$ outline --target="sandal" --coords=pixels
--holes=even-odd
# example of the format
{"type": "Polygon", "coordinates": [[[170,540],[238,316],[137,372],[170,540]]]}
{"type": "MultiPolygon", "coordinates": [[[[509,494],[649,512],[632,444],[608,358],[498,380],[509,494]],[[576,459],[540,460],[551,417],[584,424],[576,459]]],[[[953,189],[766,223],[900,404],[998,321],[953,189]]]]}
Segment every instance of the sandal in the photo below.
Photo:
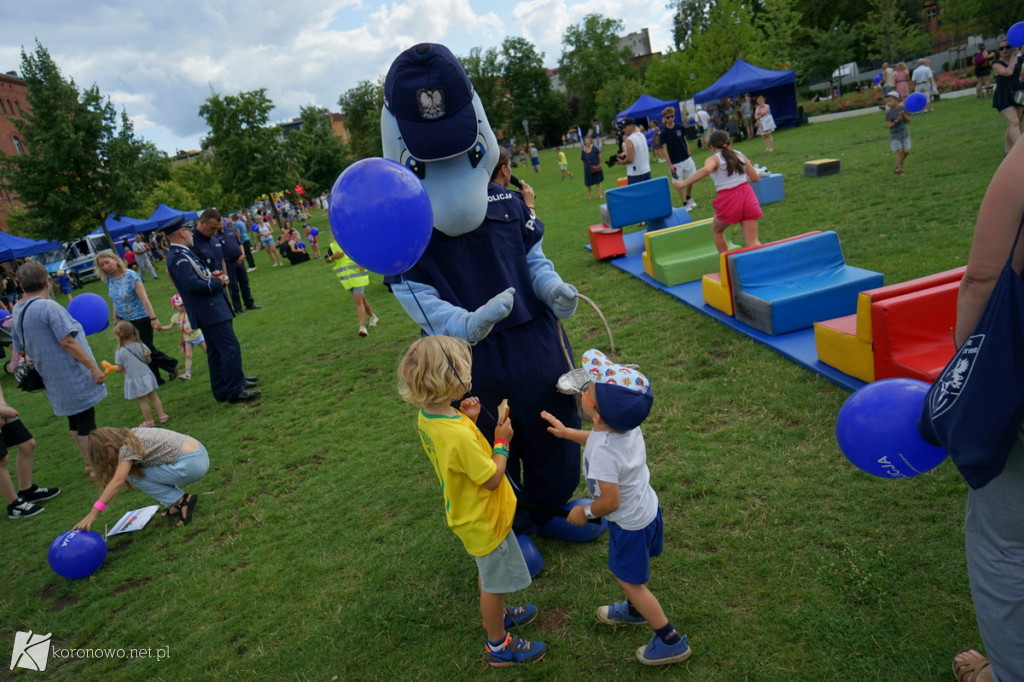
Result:
{"type": "Polygon", "coordinates": [[[165,414],[159,416],[159,421],[161,424],[165,423],[170,419],[169,415],[165,414]]]}
{"type": "Polygon", "coordinates": [[[150,428],[154,426],[155,425],[153,420],[146,420],[139,424],[140,425],[136,428],[150,428]]]}
{"type": "Polygon", "coordinates": [[[992,674],[989,660],[973,649],[969,649],[959,652],[954,658],[952,666],[954,675],[957,682],[991,682],[992,678],[992,674]],[[977,657],[965,660],[957,661],[960,656],[966,653],[974,653],[977,657]]]}
{"type": "Polygon", "coordinates": [[[197,496],[193,494],[186,494],[178,503],[180,519],[177,525],[180,526],[187,526],[191,521],[197,501],[197,496]]]}
{"type": "Polygon", "coordinates": [[[896,169],[895,172],[896,175],[901,176],[905,175],[904,171],[901,169],[896,169]]]}
{"type": "Polygon", "coordinates": [[[162,512],[160,516],[167,517],[171,520],[173,520],[172,516],[173,517],[180,516],[181,512],[181,506],[185,498],[183,497],[174,503],[162,512]]]}

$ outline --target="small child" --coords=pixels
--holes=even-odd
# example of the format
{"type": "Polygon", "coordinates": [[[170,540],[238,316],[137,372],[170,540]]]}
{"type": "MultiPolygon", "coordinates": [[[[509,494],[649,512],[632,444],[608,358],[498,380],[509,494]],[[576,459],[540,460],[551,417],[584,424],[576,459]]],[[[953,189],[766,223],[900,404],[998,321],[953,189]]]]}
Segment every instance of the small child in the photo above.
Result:
{"type": "Polygon", "coordinates": [[[185,359],[185,371],[177,376],[179,380],[190,380],[193,355],[193,349],[196,345],[206,354],[207,349],[204,337],[201,330],[191,328],[180,294],[173,294],[170,299],[171,304],[174,311],[168,325],[159,327],[163,332],[177,327],[182,335],[180,345],[183,351],[185,359]]]}
{"type": "Polygon", "coordinates": [[[32,482],[34,456],[36,441],[22,421],[17,410],[6,403],[0,388],[0,493],[6,501],[8,518],[13,520],[32,517],[44,511],[44,507],[34,503],[52,499],[61,493],[60,489],[40,487],[32,482]],[[16,490],[8,468],[9,464],[7,451],[11,447],[15,447],[17,451],[15,468],[19,488],[16,490]]]}
{"type": "Polygon", "coordinates": [[[758,238],[758,219],[763,216],[758,200],[749,183],[760,181],[760,177],[748,159],[740,152],[731,149],[731,139],[726,131],[717,129],[708,136],[708,145],[712,152],[701,169],[686,179],[673,181],[673,186],[679,191],[710,175],[715,183],[717,197],[712,201],[715,211],[712,228],[715,245],[720,254],[728,250],[728,243],[723,233],[731,225],[741,223],[746,247],[760,245],[758,238]]]}
{"type": "Polygon", "coordinates": [[[583,455],[586,486],[594,498],[592,503],[573,507],[568,517],[570,523],[583,526],[590,518],[607,517],[609,529],[609,569],[627,595],[627,600],[598,608],[597,617],[601,622],[614,626],[625,624],[649,624],[656,635],[636,652],[637,660],[647,665],[662,665],[686,660],[691,652],[684,635],[680,636],[665,615],[659,602],[647,586],[650,575],[650,558],[661,554],[663,547],[663,523],[657,495],[651,486],[644,441],[640,426],[650,411],[653,395],[647,378],[637,370],[610,362],[600,351],[592,349],[583,354],[583,367],[588,375],[579,388],[583,398],[582,409],[595,425],[590,432],[569,428],[548,412],[541,412],[541,417],[549,423],[548,432],[585,446],[583,455]]]}
{"type": "Polygon", "coordinates": [[[331,263],[338,261],[332,268],[342,285],[351,292],[356,308],[359,327],[358,336],[365,337],[369,333],[367,327],[375,327],[380,320],[374,313],[365,293],[365,288],[370,284],[369,273],[348,256],[336,241],[332,241],[327,250],[325,261],[331,263]]]}
{"type": "Polygon", "coordinates": [[[905,175],[902,166],[905,159],[909,154],[911,147],[911,136],[907,125],[911,120],[900,100],[899,94],[895,91],[888,91],[885,96],[886,107],[885,120],[889,130],[890,149],[896,153],[896,159],[895,174],[900,176],[905,175]]]}
{"type": "Polygon", "coordinates": [[[573,174],[569,171],[566,156],[563,150],[560,147],[556,149],[557,161],[561,174],[561,178],[563,181],[566,177],[573,178],[573,174]]]}
{"type": "Polygon", "coordinates": [[[319,259],[322,258],[318,243],[318,238],[319,230],[311,226],[307,221],[303,226],[306,228],[305,233],[306,238],[311,248],[313,258],[319,259]]]}
{"type": "Polygon", "coordinates": [[[190,524],[198,498],[195,494],[187,494],[180,488],[202,478],[209,470],[209,457],[206,448],[197,440],[187,435],[161,428],[138,428],[134,429],[102,427],[91,432],[88,441],[88,457],[100,488],[99,497],[88,514],[73,528],[88,530],[121,489],[130,485],[146,493],[166,507],[162,515],[172,520],[177,519],[177,527],[190,524]]]}
{"type": "Polygon", "coordinates": [[[398,365],[399,393],[404,400],[420,408],[418,425],[421,443],[441,484],[447,523],[476,561],[479,575],[480,606],[487,638],[486,652],[491,666],[502,667],[540,660],[546,652],[545,643],[527,641],[507,632],[508,628],[531,622],[538,615],[535,605],[505,608],[504,594],[525,589],[533,581],[512,527],[516,506],[516,497],[505,474],[512,428],[507,416],[495,426],[493,446],[475,425],[481,409],[479,399],[471,397],[461,401],[458,411],[450,404],[466,393],[471,383],[471,352],[466,341],[446,336],[426,336],[414,342],[398,365]]]}
{"type": "Polygon", "coordinates": [[[64,270],[57,270],[57,282],[62,293],[66,295],[69,303],[73,300],[72,288],[72,283],[70,278],[64,270]]]}
{"type": "Polygon", "coordinates": [[[160,423],[165,423],[170,417],[164,413],[162,404],[156,392],[157,386],[156,379],[148,366],[151,360],[149,350],[141,341],[137,330],[129,321],[121,320],[114,326],[114,334],[119,344],[115,357],[117,370],[125,374],[124,387],[125,400],[137,399],[144,418],[139,428],[146,428],[154,426],[150,404],[157,413],[160,423]]]}

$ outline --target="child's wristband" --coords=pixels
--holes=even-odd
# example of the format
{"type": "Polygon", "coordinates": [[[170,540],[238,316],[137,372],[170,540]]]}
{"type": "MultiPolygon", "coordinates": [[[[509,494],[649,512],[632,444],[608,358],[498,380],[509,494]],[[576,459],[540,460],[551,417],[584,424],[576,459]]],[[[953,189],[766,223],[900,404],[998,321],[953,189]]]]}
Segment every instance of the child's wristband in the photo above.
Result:
{"type": "Polygon", "coordinates": [[[509,441],[504,439],[497,439],[492,443],[495,448],[501,447],[507,449],[509,446],[509,441]]]}
{"type": "Polygon", "coordinates": [[[503,455],[506,459],[510,456],[508,450],[504,448],[499,446],[494,446],[492,453],[495,455],[503,455]]]}
{"type": "Polygon", "coordinates": [[[100,500],[98,500],[93,504],[93,508],[101,512],[105,510],[107,506],[105,503],[100,500]]]}

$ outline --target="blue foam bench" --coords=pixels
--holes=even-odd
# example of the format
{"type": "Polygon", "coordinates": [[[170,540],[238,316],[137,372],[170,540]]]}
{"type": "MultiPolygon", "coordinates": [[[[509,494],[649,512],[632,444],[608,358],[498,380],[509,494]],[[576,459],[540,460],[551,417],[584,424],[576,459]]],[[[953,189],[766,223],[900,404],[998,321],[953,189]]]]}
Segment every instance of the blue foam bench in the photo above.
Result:
{"type": "Polygon", "coordinates": [[[626,186],[612,188],[605,191],[608,219],[604,221],[609,227],[615,229],[656,219],[669,217],[673,211],[671,200],[671,190],[668,177],[663,176],[626,186]]]}
{"type": "Polygon", "coordinates": [[[759,181],[751,184],[760,205],[783,201],[785,198],[784,186],[783,182],[784,178],[782,174],[778,173],[771,173],[770,175],[761,177],[759,181]]]}
{"type": "Polygon", "coordinates": [[[646,231],[648,232],[689,224],[693,221],[685,207],[677,207],[672,210],[671,214],[665,217],[648,219],[646,231]]]}
{"type": "Polygon", "coordinates": [[[733,299],[736,319],[768,335],[777,335],[812,327],[812,323],[856,313],[858,292],[883,286],[883,274],[847,265],[844,259],[837,234],[832,230],[736,254],[729,259],[730,276],[733,284],[733,299]]]}

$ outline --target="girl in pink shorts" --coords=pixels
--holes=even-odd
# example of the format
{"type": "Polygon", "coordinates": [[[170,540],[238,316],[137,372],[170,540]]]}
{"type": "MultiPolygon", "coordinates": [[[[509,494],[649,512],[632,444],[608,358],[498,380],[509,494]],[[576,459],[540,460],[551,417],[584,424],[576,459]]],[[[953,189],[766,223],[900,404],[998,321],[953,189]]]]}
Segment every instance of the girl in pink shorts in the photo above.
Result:
{"type": "Polygon", "coordinates": [[[672,184],[675,188],[681,190],[708,176],[713,178],[718,196],[712,202],[715,212],[712,227],[714,242],[720,253],[729,249],[724,233],[727,227],[736,224],[741,225],[746,247],[760,245],[758,238],[758,220],[763,214],[750,183],[759,181],[759,176],[748,159],[740,152],[731,149],[731,141],[727,132],[716,129],[709,137],[708,145],[713,153],[705,162],[702,168],[685,180],[677,180],[672,184]]]}

